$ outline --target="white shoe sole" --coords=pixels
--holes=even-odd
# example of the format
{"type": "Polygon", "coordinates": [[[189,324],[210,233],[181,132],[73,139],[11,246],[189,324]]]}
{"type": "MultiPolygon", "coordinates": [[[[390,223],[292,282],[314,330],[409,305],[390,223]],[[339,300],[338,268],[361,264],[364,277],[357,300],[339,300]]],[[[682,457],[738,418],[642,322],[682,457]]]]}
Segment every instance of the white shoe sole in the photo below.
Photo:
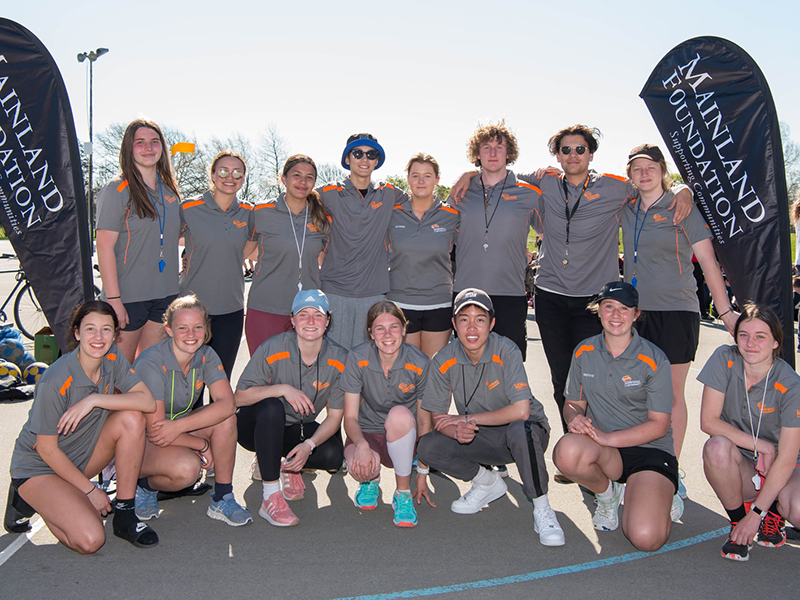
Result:
{"type": "Polygon", "coordinates": [[[247,525],[253,521],[251,516],[247,521],[240,523],[235,522],[230,520],[224,513],[218,512],[213,510],[209,507],[207,511],[207,516],[212,519],[221,521],[232,527],[237,527],[247,525]]]}
{"type": "Polygon", "coordinates": [[[272,519],[269,515],[267,511],[265,511],[262,503],[262,507],[259,510],[258,514],[272,525],[278,527],[288,527],[295,526],[299,524],[299,519],[294,522],[290,523],[280,523],[272,519]]]}
{"type": "Polygon", "coordinates": [[[481,506],[476,508],[473,506],[462,506],[457,503],[462,499],[460,498],[451,504],[451,511],[457,514],[475,514],[480,511],[488,504],[504,496],[507,491],[507,486],[502,478],[498,477],[498,481],[502,486],[497,486],[497,482],[493,485],[499,488],[485,498],[481,506]]]}

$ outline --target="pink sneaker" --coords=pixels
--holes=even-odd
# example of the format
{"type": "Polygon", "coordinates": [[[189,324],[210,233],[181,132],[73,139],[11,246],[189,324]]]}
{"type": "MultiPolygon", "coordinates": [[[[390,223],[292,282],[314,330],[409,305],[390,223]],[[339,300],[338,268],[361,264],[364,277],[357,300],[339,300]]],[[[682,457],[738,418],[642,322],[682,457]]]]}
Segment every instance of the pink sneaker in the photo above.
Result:
{"type": "Polygon", "coordinates": [[[300,500],[304,497],[305,485],[303,481],[301,473],[289,472],[281,471],[281,478],[283,486],[283,496],[288,501],[295,501],[300,500]]]}
{"type": "Polygon", "coordinates": [[[281,492],[274,492],[267,500],[263,501],[258,514],[272,525],[280,527],[287,527],[297,525],[299,521],[298,517],[292,512],[281,492]]]}

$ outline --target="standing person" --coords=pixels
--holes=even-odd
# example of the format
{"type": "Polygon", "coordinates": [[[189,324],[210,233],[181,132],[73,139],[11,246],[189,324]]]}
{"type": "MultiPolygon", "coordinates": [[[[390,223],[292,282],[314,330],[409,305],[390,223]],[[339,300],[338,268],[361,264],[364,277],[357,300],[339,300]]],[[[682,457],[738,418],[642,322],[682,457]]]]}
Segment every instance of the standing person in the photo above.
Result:
{"type": "Polygon", "coordinates": [[[457,239],[460,220],[458,212],[435,197],[439,176],[439,163],[430,155],[420,152],[410,159],[405,169],[412,199],[394,207],[389,225],[390,263],[390,291],[386,296],[402,309],[408,321],[406,342],[419,348],[430,358],[449,341],[451,333],[451,316],[453,281],[451,251],[457,239]]]}
{"type": "Polygon", "coordinates": [[[183,233],[186,251],[186,265],[180,276],[180,295],[193,293],[204,302],[210,313],[211,325],[209,346],[217,353],[223,365],[226,375],[230,379],[241,341],[244,321],[244,275],[241,267],[243,258],[255,249],[253,239],[252,206],[248,203],[239,201],[236,196],[242,186],[246,172],[244,160],[236,153],[229,150],[219,153],[213,160],[210,170],[211,188],[201,196],[186,200],[181,204],[184,223],[183,233]]]}
{"type": "Polygon", "coordinates": [[[111,512],[112,506],[107,495],[91,481],[113,458],[117,474],[117,498],[114,504],[113,530],[115,535],[141,548],[154,547],[158,542],[158,534],[137,519],[134,509],[136,482],[144,451],[145,437],[145,414],[155,410],[155,402],[152,395],[114,343],[119,327],[114,307],[103,301],[89,301],[76,310],[70,326],[72,352],[61,357],[48,368],[36,385],[35,397],[27,420],[16,442],[11,461],[12,488],[39,514],[55,537],[65,546],[82,554],[95,553],[105,542],[103,518],[111,512]]]}
{"type": "Polygon", "coordinates": [[[795,250],[795,256],[794,263],[795,271],[800,275],[800,241],[796,238],[800,238],[800,192],[798,192],[796,200],[792,204],[790,208],[790,218],[795,228],[796,239],[795,250]]]}
{"type": "Polygon", "coordinates": [[[247,341],[251,357],[264,341],[278,334],[292,330],[291,311],[293,299],[298,290],[319,289],[319,260],[327,242],[330,229],[330,214],[321,203],[319,193],[313,189],[318,175],[316,165],[310,157],[299,153],[288,158],[284,165],[281,180],[286,190],[277,199],[257,204],[253,211],[253,216],[258,255],[249,292],[245,328],[247,341]]]}
{"type": "Polygon", "coordinates": [[[479,288],[489,294],[495,307],[495,333],[509,338],[518,346],[525,361],[527,349],[527,312],[528,306],[524,280],[527,263],[527,239],[532,218],[541,200],[539,188],[519,180],[507,167],[515,162],[519,153],[516,137],[502,120],[499,124],[480,126],[469,139],[467,154],[470,161],[481,170],[469,184],[464,197],[457,206],[461,219],[456,256],[456,271],[453,291],[457,293],[469,288],[479,288]]]}
{"type": "MultiPolygon", "coordinates": [[[[698,211],[693,211],[678,225],[673,224],[668,208],[673,202],[672,180],[668,173],[665,158],[657,146],[644,144],[633,148],[628,158],[627,175],[639,193],[638,201],[627,203],[621,214],[624,251],[624,279],[637,289],[639,297],[638,308],[646,314],[635,323],[638,333],[665,353],[670,363],[674,399],[671,413],[675,457],[679,460],[687,426],[687,410],[685,394],[686,379],[699,342],[700,310],[692,264],[693,254],[697,257],[721,319],[732,334],[738,315],[730,304],[722,274],[716,260],[708,227],[698,211]]],[[[683,498],[687,493],[681,481],[679,492],[683,498]]]]}
{"type": "Polygon", "coordinates": [[[273,336],[260,345],[245,368],[238,382],[235,397],[238,408],[237,420],[239,444],[256,454],[262,482],[263,502],[258,514],[272,525],[281,527],[297,525],[299,521],[286,502],[303,499],[305,489],[301,469],[321,469],[335,472],[341,467],[343,459],[343,444],[340,430],[344,408],[343,394],[339,382],[347,357],[347,350],[326,338],[325,334],[331,319],[329,303],[324,293],[315,289],[297,291],[293,302],[291,319],[294,331],[273,336]],[[315,420],[323,409],[327,409],[325,418],[320,424],[315,420]]]}
{"type": "Polygon", "coordinates": [[[320,274],[321,287],[328,297],[335,317],[328,333],[329,337],[347,349],[366,341],[363,325],[367,312],[372,305],[385,299],[385,295],[390,289],[388,266],[387,230],[394,206],[406,199],[406,194],[389,183],[371,181],[372,172],[383,165],[385,158],[384,150],[375,137],[367,133],[358,133],[348,138],[341,160],[342,167],[350,171],[350,176],[342,181],[329,184],[318,189],[323,203],[332,216],[332,227],[320,274]]]}
{"type": "Polygon", "coordinates": [[[522,479],[524,493],[533,503],[534,528],[544,546],[560,546],[565,544],[564,533],[548,500],[548,478],[544,454],[549,441],[549,425],[542,406],[531,394],[520,352],[511,341],[492,332],[495,319],[492,299],[483,290],[467,288],[457,295],[454,302],[453,323],[458,336],[433,358],[421,408],[432,412],[436,430],[422,436],[419,445],[419,460],[447,474],[473,484],[470,490],[451,504],[451,510],[458,514],[475,514],[487,504],[505,495],[508,487],[499,473],[480,466],[484,464],[503,465],[515,461],[522,479]],[[452,394],[457,414],[448,414],[452,394]]]}
{"type": "MultiPolygon", "coordinates": [[[[394,469],[396,488],[393,498],[394,524],[400,527],[415,527],[418,519],[411,492],[410,483],[418,430],[423,434],[430,429],[429,415],[417,407],[425,390],[426,370],[430,359],[418,349],[404,342],[407,321],[401,309],[390,301],[381,301],[370,307],[366,319],[367,333],[371,341],[358,346],[350,352],[341,380],[341,387],[344,392],[344,427],[347,438],[344,449],[349,472],[360,484],[354,502],[359,509],[370,510],[377,508],[381,464],[394,469]]],[[[414,495],[419,503],[423,497],[433,506],[429,496],[426,478],[417,478],[417,487],[414,495]]]]}
{"type": "Polygon", "coordinates": [[[618,511],[625,483],[625,505],[622,522],[623,533],[638,550],[649,552],[659,550],[669,537],[672,521],[680,518],[680,514],[673,513],[673,502],[678,486],[678,462],[674,454],[670,418],[672,403],[672,382],[667,358],[658,347],[639,336],[633,326],[640,314],[638,307],[639,296],[633,285],[615,280],[604,285],[590,309],[597,312],[603,329],[602,333],[582,341],[573,355],[566,390],[565,418],[570,431],[558,441],[553,453],[554,462],[563,474],[595,493],[597,506],[592,520],[596,530],[615,531],[619,525],[618,511]]]}
{"type": "Polygon", "coordinates": [[[136,512],[141,521],[159,517],[160,511],[157,499],[158,490],[176,491],[195,484],[201,469],[215,469],[215,487],[207,513],[209,517],[232,526],[242,526],[253,521],[249,511],[235,501],[232,484],[237,438],[234,396],[218,356],[207,344],[210,332],[208,312],[200,300],[191,295],[177,298],[168,307],[164,316],[164,327],[168,338],[146,350],[136,360],[134,368],[152,392],[156,400],[156,411],[147,416],[148,437],[136,493],[136,512]],[[213,403],[191,410],[206,385],[213,403]]]}
{"type": "Polygon", "coordinates": [[[746,562],[756,534],[758,544],[765,547],[779,547],[785,542],[785,518],[796,526],[800,521],[800,383],[800,377],[787,363],[778,357],[782,344],[783,330],[777,315],[768,308],[747,301],[735,326],[736,345],[718,347],[697,377],[704,385],[701,413],[701,429],[710,436],[703,449],[704,474],[731,520],[731,532],[721,551],[723,558],[746,562]]]}
{"type": "Polygon", "coordinates": [[[97,254],[105,298],[114,307],[121,329],[117,345],[131,364],[142,350],[159,341],[164,333],[160,323],[165,309],[178,293],[178,242],[181,226],[178,188],[171,165],[169,148],[161,130],[155,122],[137,118],[128,125],[123,136],[119,158],[121,173],[107,184],[97,195],[97,254]]]}

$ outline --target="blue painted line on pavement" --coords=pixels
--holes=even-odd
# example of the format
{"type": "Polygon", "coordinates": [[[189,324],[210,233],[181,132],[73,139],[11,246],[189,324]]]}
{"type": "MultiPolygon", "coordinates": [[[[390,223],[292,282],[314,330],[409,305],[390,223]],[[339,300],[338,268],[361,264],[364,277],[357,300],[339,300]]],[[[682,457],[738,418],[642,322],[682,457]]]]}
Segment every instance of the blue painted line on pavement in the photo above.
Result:
{"type": "Polygon", "coordinates": [[[731,528],[725,527],[714,531],[664,545],[660,550],[648,553],[639,551],[627,554],[589,562],[524,574],[452,585],[379,594],[342,598],[336,600],[387,600],[428,596],[500,586],[515,583],[520,583],[620,564],[665,553],[695,545],[728,534],[731,528]]]}

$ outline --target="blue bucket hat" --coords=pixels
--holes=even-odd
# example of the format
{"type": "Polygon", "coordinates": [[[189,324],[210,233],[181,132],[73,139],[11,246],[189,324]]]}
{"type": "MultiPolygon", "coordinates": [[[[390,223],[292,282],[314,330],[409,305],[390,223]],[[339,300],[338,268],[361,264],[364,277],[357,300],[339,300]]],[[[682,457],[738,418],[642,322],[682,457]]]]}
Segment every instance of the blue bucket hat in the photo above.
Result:
{"type": "Polygon", "coordinates": [[[348,142],[343,152],[341,160],[341,164],[344,169],[350,170],[350,166],[344,160],[352,150],[361,146],[366,146],[374,149],[378,151],[379,157],[376,169],[380,168],[385,163],[385,151],[373,135],[366,133],[353,134],[348,138],[348,142]]]}
{"type": "Polygon", "coordinates": [[[292,315],[305,308],[310,307],[315,309],[322,313],[326,314],[330,312],[330,306],[328,298],[321,290],[316,289],[300,290],[294,297],[292,305],[292,315]]]}

